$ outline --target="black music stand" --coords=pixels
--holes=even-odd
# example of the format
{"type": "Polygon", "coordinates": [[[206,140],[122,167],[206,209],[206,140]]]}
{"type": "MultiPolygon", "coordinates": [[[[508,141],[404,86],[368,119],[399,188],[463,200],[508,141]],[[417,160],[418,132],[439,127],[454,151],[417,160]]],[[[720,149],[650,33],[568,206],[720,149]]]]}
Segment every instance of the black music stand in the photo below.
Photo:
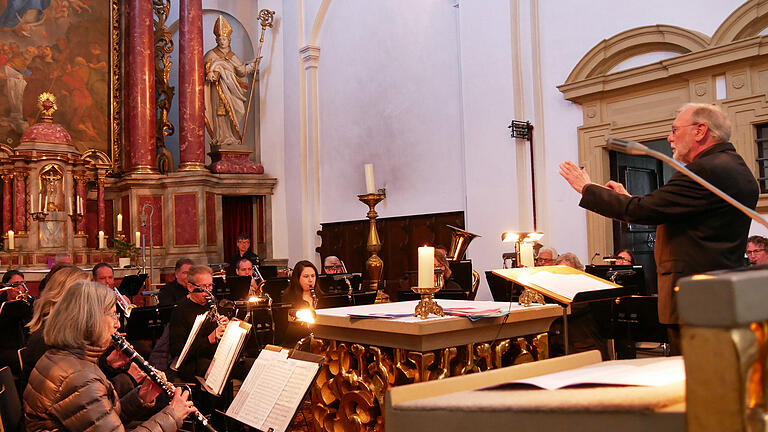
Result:
{"type": "Polygon", "coordinates": [[[247,299],[249,292],[252,278],[249,276],[231,276],[226,278],[226,283],[223,278],[214,278],[214,288],[213,292],[217,299],[226,299],[236,301],[247,299]]]}
{"type": "Polygon", "coordinates": [[[145,274],[129,275],[125,276],[122,280],[120,285],[117,290],[122,294],[130,298],[131,298],[139,293],[145,284],[148,274],[144,273],[145,274]]]}
{"type": "Polygon", "coordinates": [[[127,323],[125,329],[127,340],[150,340],[155,341],[162,335],[164,328],[169,322],[173,311],[176,305],[169,305],[167,306],[155,306],[139,307],[132,309],[130,317],[127,318],[127,323]]]}
{"type": "Polygon", "coordinates": [[[290,285],[290,279],[286,277],[278,278],[267,279],[262,290],[266,293],[272,298],[273,304],[282,302],[282,292],[287,289],[290,285]]]}

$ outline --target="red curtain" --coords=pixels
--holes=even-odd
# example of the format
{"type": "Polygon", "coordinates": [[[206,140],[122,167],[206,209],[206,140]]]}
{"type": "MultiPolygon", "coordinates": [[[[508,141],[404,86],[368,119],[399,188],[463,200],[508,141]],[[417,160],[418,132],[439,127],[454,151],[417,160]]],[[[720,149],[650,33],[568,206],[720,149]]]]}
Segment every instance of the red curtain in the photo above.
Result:
{"type": "MultiPolygon", "coordinates": [[[[223,242],[225,262],[229,262],[231,258],[237,250],[236,244],[238,235],[243,233],[253,240],[253,213],[252,198],[249,196],[222,196],[223,232],[223,242]]],[[[252,244],[251,250],[254,249],[252,244]]]]}

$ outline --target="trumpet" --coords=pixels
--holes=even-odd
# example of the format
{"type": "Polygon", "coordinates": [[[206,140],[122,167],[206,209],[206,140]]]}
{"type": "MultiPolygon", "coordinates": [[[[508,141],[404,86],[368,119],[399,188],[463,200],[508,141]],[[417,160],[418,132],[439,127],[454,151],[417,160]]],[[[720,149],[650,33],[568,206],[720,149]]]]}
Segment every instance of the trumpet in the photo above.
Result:
{"type": "Polygon", "coordinates": [[[29,303],[30,298],[29,291],[24,281],[13,282],[15,283],[4,284],[0,285],[0,293],[3,292],[18,289],[16,288],[21,288],[13,300],[20,300],[29,303]]]}
{"type": "Polygon", "coordinates": [[[255,294],[257,296],[261,296],[263,292],[263,288],[266,283],[265,278],[261,274],[257,266],[253,266],[252,280],[256,281],[257,285],[256,292],[251,294],[255,294]]]}
{"type": "MultiPolygon", "coordinates": [[[[162,377],[153,366],[150,365],[134,348],[131,344],[126,341],[123,337],[116,333],[111,336],[113,343],[117,349],[127,356],[132,363],[136,364],[143,373],[156,384],[172,399],[175,392],[175,386],[162,377]]],[[[208,419],[201,414],[196,408],[192,414],[197,422],[208,432],[217,432],[208,422],[208,419]]]]}
{"type": "Polygon", "coordinates": [[[117,304],[123,312],[126,318],[130,317],[131,312],[136,306],[129,301],[124,295],[122,295],[116,287],[112,287],[117,299],[117,304]]]}

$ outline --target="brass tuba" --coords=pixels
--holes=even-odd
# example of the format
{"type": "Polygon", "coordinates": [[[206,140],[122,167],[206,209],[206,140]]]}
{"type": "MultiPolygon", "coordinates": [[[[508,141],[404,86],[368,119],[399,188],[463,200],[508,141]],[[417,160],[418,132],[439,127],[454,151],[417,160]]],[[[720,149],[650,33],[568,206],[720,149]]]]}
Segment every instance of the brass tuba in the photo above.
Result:
{"type": "Polygon", "coordinates": [[[451,232],[451,244],[447,254],[447,260],[464,260],[468,246],[473,239],[480,236],[450,225],[445,225],[451,232]]]}
{"type": "MultiPolygon", "coordinates": [[[[482,236],[471,233],[454,226],[446,225],[446,226],[451,232],[451,244],[447,254],[447,260],[461,260],[465,259],[467,249],[471,241],[476,238],[482,236]]],[[[479,272],[473,269],[472,272],[473,277],[472,286],[472,293],[476,293],[480,280],[479,272]]]]}

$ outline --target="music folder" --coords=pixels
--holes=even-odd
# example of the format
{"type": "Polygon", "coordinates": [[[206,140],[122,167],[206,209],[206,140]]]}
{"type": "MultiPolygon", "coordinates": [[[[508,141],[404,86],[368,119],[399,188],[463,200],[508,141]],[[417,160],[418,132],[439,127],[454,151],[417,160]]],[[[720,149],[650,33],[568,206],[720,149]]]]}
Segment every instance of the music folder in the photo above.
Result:
{"type": "Polygon", "coordinates": [[[207,371],[204,379],[199,379],[204,389],[213,395],[220,396],[235,363],[239,357],[251,328],[251,324],[237,319],[232,319],[227,325],[223,337],[218,343],[216,351],[207,371]]]}
{"type": "Polygon", "coordinates": [[[241,387],[226,412],[227,416],[263,432],[284,432],[290,425],[319,372],[324,360],[323,356],[287,349],[272,345],[267,345],[258,356],[241,387]]]}
{"type": "Polygon", "coordinates": [[[564,305],[608,299],[634,295],[633,289],[622,286],[570,267],[561,265],[557,266],[526,267],[507,269],[493,270],[494,274],[529,288],[564,305]]]}
{"type": "Polygon", "coordinates": [[[197,315],[184,346],[179,356],[175,362],[171,365],[171,369],[175,370],[177,371],[180,366],[185,358],[200,329],[207,318],[208,315],[207,312],[197,315]]]}

